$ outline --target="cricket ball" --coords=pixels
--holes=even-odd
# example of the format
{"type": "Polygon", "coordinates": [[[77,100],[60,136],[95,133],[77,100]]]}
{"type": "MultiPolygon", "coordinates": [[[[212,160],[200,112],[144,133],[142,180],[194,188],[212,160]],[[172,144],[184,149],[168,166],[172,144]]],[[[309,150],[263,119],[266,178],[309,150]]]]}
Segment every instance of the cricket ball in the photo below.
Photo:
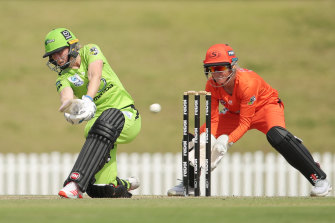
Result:
{"type": "Polygon", "coordinates": [[[161,105],[157,103],[153,103],[155,104],[151,104],[149,108],[151,112],[156,113],[160,112],[161,110],[161,105]]]}

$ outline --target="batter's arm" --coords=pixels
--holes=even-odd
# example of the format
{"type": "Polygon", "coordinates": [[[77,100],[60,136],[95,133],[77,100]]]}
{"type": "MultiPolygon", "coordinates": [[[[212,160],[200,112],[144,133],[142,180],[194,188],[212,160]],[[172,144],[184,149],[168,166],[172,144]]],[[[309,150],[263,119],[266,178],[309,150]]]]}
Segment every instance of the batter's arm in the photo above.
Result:
{"type": "Polygon", "coordinates": [[[102,75],[103,61],[101,60],[97,60],[89,64],[88,69],[88,76],[89,82],[87,94],[89,96],[92,98],[94,98],[97,93],[99,89],[101,77],[102,75]]]}
{"type": "Polygon", "coordinates": [[[61,105],[59,109],[60,112],[62,112],[70,105],[72,104],[70,102],[74,99],[74,95],[73,91],[71,87],[65,87],[60,93],[60,97],[61,105]]]}

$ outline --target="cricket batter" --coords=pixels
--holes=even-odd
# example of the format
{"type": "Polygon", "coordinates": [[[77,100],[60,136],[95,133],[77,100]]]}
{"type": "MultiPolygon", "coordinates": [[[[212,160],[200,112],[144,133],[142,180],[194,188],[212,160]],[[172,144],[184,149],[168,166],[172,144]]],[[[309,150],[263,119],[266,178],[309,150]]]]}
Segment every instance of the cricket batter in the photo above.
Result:
{"type": "Polygon", "coordinates": [[[65,28],[57,28],[49,32],[45,38],[45,53],[42,58],[48,58],[47,66],[52,70],[58,72],[58,77],[56,81],[56,87],[60,96],[61,106],[59,110],[64,112],[65,119],[72,124],[79,124],[87,120],[85,128],[85,136],[86,140],[82,148],[70,174],[64,183],[64,188],[59,191],[59,196],[66,198],[82,198],[85,191],[91,198],[118,198],[123,197],[127,198],[131,197],[130,191],[139,187],[139,180],[135,177],[131,177],[125,180],[117,178],[117,165],[116,161],[117,145],[131,142],[138,134],[141,128],[141,117],[135,106],[132,98],[123,86],[119,79],[112,69],[98,46],[94,44],[88,44],[81,47],[78,40],[72,32],[65,28]]]}
{"type": "MultiPolygon", "coordinates": [[[[206,91],[211,92],[212,96],[212,120],[211,118],[212,140],[212,170],[216,168],[223,156],[232,145],[236,142],[250,129],[257,129],[265,134],[269,143],[286,159],[289,164],[301,172],[310,183],[314,186],[311,191],[310,196],[325,196],[331,191],[332,187],[326,178],[326,174],[320,169],[320,165],[316,163],[307,148],[302,144],[302,140],[296,137],[286,129],[284,114],[284,105],[282,101],[278,96],[278,92],[253,71],[246,69],[237,66],[237,58],[232,48],[226,44],[217,44],[212,46],[208,49],[204,63],[205,74],[207,78],[206,91]],[[224,105],[224,110],[219,113],[219,104],[224,105]]],[[[205,142],[205,124],[200,130],[201,166],[204,166],[205,142]]],[[[183,185],[181,184],[172,188],[168,191],[168,195],[173,196],[183,196],[183,185]]],[[[190,186],[192,191],[194,183],[194,167],[190,168],[190,186]]],[[[193,165],[194,157],[194,153],[189,153],[191,166],[193,165]]],[[[189,148],[193,147],[192,140],[189,148]]]]}

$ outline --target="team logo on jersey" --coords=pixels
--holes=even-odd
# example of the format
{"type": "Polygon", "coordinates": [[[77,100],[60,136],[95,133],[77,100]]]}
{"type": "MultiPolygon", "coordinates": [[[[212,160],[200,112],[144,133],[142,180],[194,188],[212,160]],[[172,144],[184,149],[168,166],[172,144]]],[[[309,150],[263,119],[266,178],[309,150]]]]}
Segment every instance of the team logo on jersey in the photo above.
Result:
{"type": "Polygon", "coordinates": [[[219,100],[219,102],[223,105],[225,105],[227,103],[223,100],[219,100]]]}
{"type": "Polygon", "coordinates": [[[92,55],[96,55],[100,52],[99,51],[96,47],[92,47],[90,50],[90,54],[92,55]]]}
{"type": "Polygon", "coordinates": [[[249,101],[248,104],[248,105],[252,105],[256,100],[256,97],[254,96],[252,96],[249,101]]]}
{"type": "Polygon", "coordinates": [[[77,87],[81,86],[85,83],[84,82],[78,74],[76,74],[74,75],[69,77],[68,80],[72,83],[77,87]]]}
{"type": "Polygon", "coordinates": [[[219,113],[221,114],[225,114],[230,110],[224,107],[219,113]]]}

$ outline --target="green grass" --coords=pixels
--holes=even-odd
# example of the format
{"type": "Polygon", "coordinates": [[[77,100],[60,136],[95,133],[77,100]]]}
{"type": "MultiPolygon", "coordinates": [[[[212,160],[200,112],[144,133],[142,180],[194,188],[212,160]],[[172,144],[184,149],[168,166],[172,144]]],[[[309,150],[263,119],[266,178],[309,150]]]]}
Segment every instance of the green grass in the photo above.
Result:
{"type": "MultiPolygon", "coordinates": [[[[141,133],[132,144],[119,146],[121,152],[179,152],[182,129],[181,101],[183,90],[203,90],[205,83],[202,66],[206,50],[214,43],[229,43],[234,48],[242,66],[256,71],[278,90],[286,106],[286,120],[288,129],[294,134],[303,139],[312,152],[334,151],[335,139],[335,130],[333,86],[335,81],[333,63],[335,56],[335,30],[334,1],[121,1],[33,1],[24,1],[12,0],[0,2],[1,35],[0,40],[1,54],[0,87],[0,152],[78,152],[83,144],[83,126],[72,126],[67,123],[61,114],[57,112],[59,101],[55,86],[56,73],[51,72],[45,65],[43,44],[46,33],[56,27],[69,27],[76,35],[82,44],[95,43],[100,46],[115,71],[134,98],[143,120],[141,133]],[[162,111],[157,114],[149,113],[149,105],[156,102],[162,104],[162,111]]],[[[234,151],[272,151],[263,134],[252,130],[233,146],[234,151]]]]}
{"type": "Polygon", "coordinates": [[[78,222],[82,223],[89,222],[133,222],[154,223],[159,222],[163,223],[178,222],[198,222],[243,223],[247,222],[268,223],[283,222],[305,223],[314,222],[331,223],[335,221],[335,216],[334,211],[335,205],[334,198],[292,198],[285,197],[279,198],[251,197],[247,198],[239,197],[184,198],[169,198],[165,196],[153,197],[155,196],[135,196],[131,199],[92,199],[72,200],[56,199],[56,197],[30,196],[20,196],[10,197],[0,197],[0,222],[24,222],[28,223],[33,222],[78,222]]]}

